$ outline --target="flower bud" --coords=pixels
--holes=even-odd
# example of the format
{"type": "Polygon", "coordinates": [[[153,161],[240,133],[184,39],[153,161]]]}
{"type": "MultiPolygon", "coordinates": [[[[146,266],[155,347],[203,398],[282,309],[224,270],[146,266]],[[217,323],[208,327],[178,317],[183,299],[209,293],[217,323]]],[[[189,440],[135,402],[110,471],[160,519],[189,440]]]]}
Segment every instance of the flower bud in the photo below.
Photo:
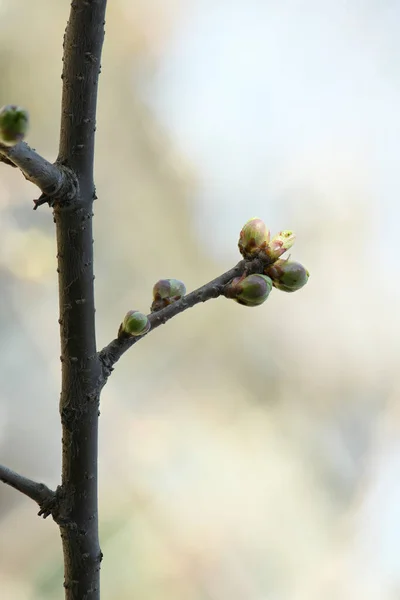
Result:
{"type": "Polygon", "coordinates": [[[144,314],[136,310],[130,310],[126,315],[121,325],[118,334],[118,338],[124,335],[133,336],[139,336],[143,335],[149,331],[151,326],[148,317],[144,314]]]}
{"type": "Polygon", "coordinates": [[[266,250],[266,254],[273,260],[277,259],[285,252],[293,246],[295,239],[295,235],[292,231],[288,230],[282,231],[271,239],[266,250]]]}
{"type": "Polygon", "coordinates": [[[186,288],[184,283],[176,279],[161,279],[153,286],[153,302],[151,306],[151,311],[154,312],[159,310],[178,300],[186,294],[186,288]]]}
{"type": "Polygon", "coordinates": [[[244,277],[235,278],[227,287],[225,291],[226,297],[231,298],[240,304],[251,307],[261,305],[268,297],[272,289],[272,282],[269,276],[258,274],[252,274],[244,277]]]}
{"type": "Polygon", "coordinates": [[[260,218],[252,218],[244,225],[240,233],[238,245],[241,255],[246,258],[252,258],[261,251],[265,249],[270,239],[270,233],[265,224],[260,218]]]}
{"type": "Polygon", "coordinates": [[[0,110],[0,143],[7,146],[13,146],[22,140],[26,135],[28,128],[29,117],[27,111],[15,105],[5,105],[0,110]]]}
{"type": "Polygon", "coordinates": [[[307,282],[309,277],[309,273],[304,266],[297,262],[281,259],[276,261],[273,265],[266,269],[266,273],[271,277],[274,287],[282,291],[293,292],[302,288],[307,282]]]}

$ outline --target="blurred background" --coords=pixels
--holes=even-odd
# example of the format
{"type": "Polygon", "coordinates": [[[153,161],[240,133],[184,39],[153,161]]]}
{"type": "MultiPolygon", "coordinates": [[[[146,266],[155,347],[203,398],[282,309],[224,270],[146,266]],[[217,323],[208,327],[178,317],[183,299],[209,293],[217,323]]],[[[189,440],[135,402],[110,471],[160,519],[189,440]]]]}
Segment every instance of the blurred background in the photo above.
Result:
{"type": "MultiPolygon", "coordinates": [[[[99,96],[96,166],[95,238],[98,348],[111,341],[127,309],[149,310],[153,282],[164,277],[179,277],[191,291],[236,264],[238,233],[246,220],[258,215],[275,231],[293,228],[298,238],[291,255],[308,267],[312,277],[299,294],[272,293],[265,306],[249,310],[223,298],[189,310],[144,339],[120,360],[102,396],[100,430],[100,502],[103,596],[109,600],[355,600],[392,600],[400,598],[400,439],[398,367],[400,320],[393,312],[399,301],[400,281],[397,275],[400,124],[400,4],[389,0],[302,0],[114,0],[109,3],[99,96]]],[[[55,487],[59,482],[61,452],[58,408],[60,379],[55,243],[51,211],[31,211],[39,192],[14,169],[0,164],[0,462],[55,487]]],[[[32,126],[27,142],[51,161],[58,155],[62,38],[69,11],[68,0],[0,0],[0,104],[18,103],[30,110],[32,126]]],[[[0,579],[2,596],[8,600],[57,600],[63,598],[61,545],[57,526],[38,518],[32,502],[2,484],[0,488],[0,579]]]]}

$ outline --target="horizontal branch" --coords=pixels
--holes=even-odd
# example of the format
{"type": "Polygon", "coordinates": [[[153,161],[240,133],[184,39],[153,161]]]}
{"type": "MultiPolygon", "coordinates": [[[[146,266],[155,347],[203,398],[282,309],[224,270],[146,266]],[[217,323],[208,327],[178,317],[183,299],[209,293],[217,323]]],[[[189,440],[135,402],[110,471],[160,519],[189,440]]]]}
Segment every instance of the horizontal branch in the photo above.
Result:
{"type": "Polygon", "coordinates": [[[0,161],[18,167],[21,171],[27,180],[36,185],[41,190],[43,195],[46,198],[42,203],[39,199],[39,204],[56,199],[71,200],[75,197],[77,190],[76,179],[71,170],[60,164],[53,164],[49,162],[24,142],[20,142],[14,146],[9,147],[0,144],[0,161]]]}
{"type": "Polygon", "coordinates": [[[165,323],[177,315],[198,304],[223,295],[226,285],[230,283],[234,278],[239,277],[244,274],[259,273],[263,273],[265,266],[271,261],[267,258],[255,258],[250,261],[242,260],[234,267],[208,283],[188,294],[179,300],[164,308],[148,315],[151,327],[148,333],[137,337],[118,337],[111,342],[98,353],[104,369],[104,384],[112,371],[114,365],[126,351],[156,328],[165,323]]]}
{"type": "Polygon", "coordinates": [[[56,493],[48,488],[45,484],[34,481],[23,476],[0,464],[0,481],[10,486],[35,501],[40,506],[39,516],[47,517],[51,512],[56,499],[56,493]]]}

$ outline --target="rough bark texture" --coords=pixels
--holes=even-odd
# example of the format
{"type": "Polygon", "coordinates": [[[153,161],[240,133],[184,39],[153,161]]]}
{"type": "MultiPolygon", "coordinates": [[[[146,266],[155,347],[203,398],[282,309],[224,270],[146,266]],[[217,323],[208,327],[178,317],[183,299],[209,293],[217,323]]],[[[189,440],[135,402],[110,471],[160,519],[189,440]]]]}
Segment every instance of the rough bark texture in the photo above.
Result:
{"type": "Polygon", "coordinates": [[[66,202],[60,197],[54,211],[57,234],[61,343],[62,383],[60,410],[63,431],[62,480],[58,520],[61,530],[65,568],[65,596],[67,600],[97,600],[100,596],[99,576],[101,557],[98,534],[97,466],[98,446],[98,409],[102,372],[100,362],[96,353],[94,291],[92,221],[95,192],[93,173],[95,128],[97,92],[101,53],[103,43],[106,0],[74,0],[71,5],[71,12],[64,39],[64,56],[61,130],[58,162],[76,174],[79,192],[74,200],[66,202]]]}

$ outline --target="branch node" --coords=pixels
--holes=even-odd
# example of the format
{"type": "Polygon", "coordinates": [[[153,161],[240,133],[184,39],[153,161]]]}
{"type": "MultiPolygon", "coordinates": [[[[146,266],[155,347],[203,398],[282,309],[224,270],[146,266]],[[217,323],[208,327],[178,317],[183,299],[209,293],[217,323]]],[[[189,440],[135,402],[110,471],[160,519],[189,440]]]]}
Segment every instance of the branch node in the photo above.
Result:
{"type": "Polygon", "coordinates": [[[43,500],[39,502],[40,509],[38,515],[44,518],[45,520],[48,516],[52,515],[55,521],[56,521],[55,515],[57,514],[58,510],[57,511],[58,501],[59,496],[58,493],[60,488],[58,487],[56,491],[49,494],[49,490],[43,484],[43,500]]]}
{"type": "Polygon", "coordinates": [[[57,204],[66,206],[75,200],[79,192],[79,186],[77,178],[74,172],[66,166],[56,163],[60,171],[60,177],[54,184],[41,191],[43,192],[39,198],[34,200],[34,205],[33,210],[37,210],[37,208],[45,204],[49,204],[49,207],[53,207],[57,204]]]}
{"type": "Polygon", "coordinates": [[[46,485],[27,478],[4,466],[5,465],[0,465],[0,481],[13,488],[35,501],[40,506],[39,516],[43,516],[44,519],[53,512],[57,499],[57,493],[48,488],[46,485]]]}

